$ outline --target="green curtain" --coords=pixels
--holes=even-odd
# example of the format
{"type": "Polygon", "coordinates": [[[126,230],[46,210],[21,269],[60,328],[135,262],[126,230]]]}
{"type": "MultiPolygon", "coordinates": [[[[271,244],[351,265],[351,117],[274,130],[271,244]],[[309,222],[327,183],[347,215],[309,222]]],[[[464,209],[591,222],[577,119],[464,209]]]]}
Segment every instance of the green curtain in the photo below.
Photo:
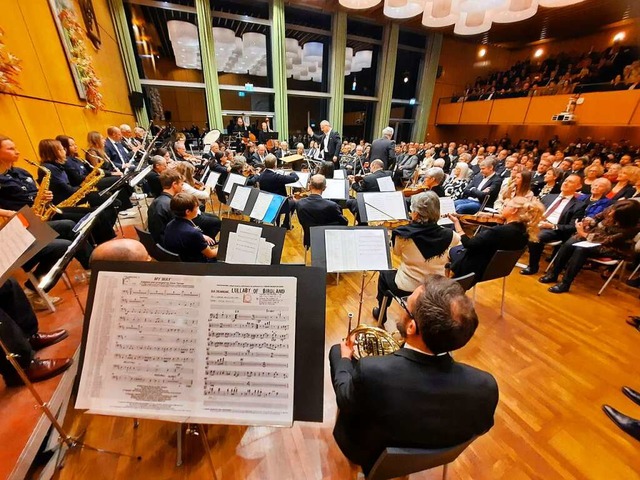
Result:
{"type": "Polygon", "coordinates": [[[288,110],[287,87],[286,60],[285,37],[285,10],[284,0],[273,0],[271,4],[270,14],[271,18],[271,55],[272,65],[273,87],[275,91],[274,105],[275,113],[275,122],[280,139],[288,139],[289,135],[288,128],[288,110]]]}
{"type": "Polygon", "coordinates": [[[427,39],[427,45],[418,97],[419,104],[416,114],[416,121],[413,128],[412,139],[419,142],[425,141],[427,137],[427,131],[428,121],[431,110],[438,67],[443,38],[442,33],[430,33],[427,39]]]}
{"type": "Polygon", "coordinates": [[[206,92],[206,100],[209,125],[211,129],[217,129],[221,131],[225,128],[223,123],[221,101],[219,90],[217,67],[216,62],[214,41],[212,27],[212,17],[209,0],[196,0],[195,3],[196,8],[203,74],[206,92]]]}
{"type": "Polygon", "coordinates": [[[382,59],[377,88],[378,94],[378,100],[376,110],[376,114],[373,137],[375,138],[379,137],[383,128],[389,126],[390,113],[395,73],[396,62],[396,58],[398,50],[399,24],[395,23],[390,23],[385,26],[382,50],[382,59]]]}
{"type": "Polygon", "coordinates": [[[343,11],[338,11],[334,13],[332,20],[332,44],[331,63],[330,92],[331,96],[330,103],[330,121],[334,130],[341,133],[343,128],[344,98],[344,81],[346,48],[347,26],[347,14],[343,11]]]}
{"type": "MultiPolygon", "coordinates": [[[[110,13],[116,34],[127,83],[130,92],[135,92],[142,93],[142,86],[140,82],[136,64],[135,55],[129,32],[128,25],[123,3],[123,0],[109,0],[110,13]]],[[[149,120],[146,108],[144,107],[134,109],[134,113],[138,125],[147,128],[149,124],[149,120]]]]}

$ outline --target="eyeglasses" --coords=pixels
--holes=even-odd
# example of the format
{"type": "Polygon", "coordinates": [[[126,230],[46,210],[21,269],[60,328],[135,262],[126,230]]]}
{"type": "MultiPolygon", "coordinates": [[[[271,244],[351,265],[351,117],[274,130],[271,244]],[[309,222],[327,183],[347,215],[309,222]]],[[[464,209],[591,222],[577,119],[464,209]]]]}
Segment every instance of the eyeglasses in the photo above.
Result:
{"type": "Polygon", "coordinates": [[[409,317],[413,320],[415,320],[415,318],[408,308],[408,296],[400,297],[397,296],[392,294],[393,299],[403,308],[409,317]]]}

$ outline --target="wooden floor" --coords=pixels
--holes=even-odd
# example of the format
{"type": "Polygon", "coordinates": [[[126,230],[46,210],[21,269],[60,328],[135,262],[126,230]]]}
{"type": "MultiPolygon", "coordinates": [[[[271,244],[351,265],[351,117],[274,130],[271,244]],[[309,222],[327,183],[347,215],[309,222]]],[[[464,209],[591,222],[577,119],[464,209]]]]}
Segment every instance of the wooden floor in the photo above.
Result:
{"type": "MultiPolygon", "coordinates": [[[[493,430],[479,439],[449,468],[449,479],[609,479],[631,480],[640,478],[640,443],[618,430],[600,410],[603,402],[639,419],[640,409],[619,391],[624,384],[640,389],[639,333],[624,323],[627,315],[640,313],[639,292],[615,281],[600,298],[594,295],[603,280],[594,272],[582,272],[571,293],[554,296],[533,278],[520,276],[515,269],[507,282],[506,310],[504,318],[499,317],[501,281],[479,285],[476,305],[481,324],[473,340],[455,355],[456,359],[489,371],[497,378],[501,393],[493,430]]],[[[354,473],[333,440],[331,433],[337,409],[326,366],[324,424],[298,423],[289,429],[224,426],[209,426],[207,437],[219,479],[348,479],[354,473]]],[[[194,479],[213,477],[199,437],[187,436],[183,466],[176,468],[176,425],[163,422],[142,420],[136,430],[131,419],[88,415],[70,411],[65,425],[74,433],[86,430],[85,440],[89,445],[144,457],[140,461],[82,449],[68,454],[65,467],[56,476],[60,479],[194,479]]],[[[360,274],[342,275],[338,286],[333,275],[328,277],[326,351],[345,334],[348,311],[357,315],[360,274]]],[[[284,262],[302,262],[301,232],[298,224],[287,234],[284,262]]],[[[370,312],[375,302],[375,279],[365,288],[363,319],[372,322],[370,312]]],[[[417,479],[440,478],[441,469],[412,476],[417,479]]]]}

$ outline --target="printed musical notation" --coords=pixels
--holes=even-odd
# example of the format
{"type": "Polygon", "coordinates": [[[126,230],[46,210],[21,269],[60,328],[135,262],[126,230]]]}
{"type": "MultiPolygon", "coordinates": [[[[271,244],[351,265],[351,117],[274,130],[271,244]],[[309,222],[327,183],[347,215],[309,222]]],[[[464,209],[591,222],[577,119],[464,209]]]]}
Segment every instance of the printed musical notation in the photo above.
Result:
{"type": "Polygon", "coordinates": [[[99,272],[88,334],[88,341],[76,408],[87,408],[97,413],[134,416],[142,411],[145,417],[171,418],[174,414],[183,421],[186,412],[200,421],[290,425],[293,418],[293,380],[295,351],[296,279],[276,277],[209,277],[137,273],[99,272]]]}

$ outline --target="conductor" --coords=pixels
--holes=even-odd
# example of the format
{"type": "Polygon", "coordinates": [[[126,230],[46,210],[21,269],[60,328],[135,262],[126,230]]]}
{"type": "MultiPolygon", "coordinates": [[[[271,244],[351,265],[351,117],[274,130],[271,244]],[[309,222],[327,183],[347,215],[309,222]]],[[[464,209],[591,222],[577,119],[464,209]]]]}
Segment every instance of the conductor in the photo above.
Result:
{"type": "Polygon", "coordinates": [[[313,130],[309,125],[307,133],[319,142],[320,151],[324,153],[324,160],[327,162],[332,162],[335,169],[339,169],[339,155],[341,147],[341,139],[339,133],[333,130],[331,125],[327,120],[323,120],[320,124],[320,127],[323,133],[322,135],[318,135],[314,134],[313,130]]]}

